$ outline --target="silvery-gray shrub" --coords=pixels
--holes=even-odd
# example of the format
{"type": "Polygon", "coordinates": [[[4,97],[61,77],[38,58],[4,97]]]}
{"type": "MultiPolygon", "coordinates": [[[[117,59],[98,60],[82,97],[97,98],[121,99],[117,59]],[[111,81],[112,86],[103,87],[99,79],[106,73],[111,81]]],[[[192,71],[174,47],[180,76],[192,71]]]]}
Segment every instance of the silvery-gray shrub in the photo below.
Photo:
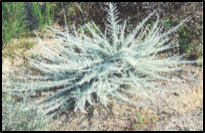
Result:
{"type": "MultiPolygon", "coordinates": [[[[158,79],[172,81],[176,81],[160,74],[160,72],[165,72],[167,73],[182,70],[178,65],[188,63],[194,63],[191,61],[186,61],[182,60],[183,56],[176,54],[163,59],[158,58],[161,52],[178,46],[173,44],[168,36],[177,29],[181,25],[189,18],[184,19],[180,24],[166,32],[162,32],[162,27],[158,26],[159,20],[153,23],[152,27],[148,32],[145,28],[145,24],[150,17],[157,13],[155,11],[148,16],[140,23],[127,35],[125,34],[126,20],[123,25],[119,25],[120,20],[118,20],[116,6],[112,3],[107,3],[109,8],[104,9],[108,12],[106,28],[104,32],[100,31],[99,27],[92,21],[92,27],[85,24],[85,28],[89,30],[90,35],[86,35],[83,30],[80,35],[74,28],[74,34],[67,31],[66,32],[62,32],[56,29],[49,28],[57,33],[55,37],[56,41],[56,45],[49,47],[42,43],[41,50],[37,51],[43,56],[39,60],[30,58],[29,60],[30,66],[43,72],[42,76],[36,75],[26,75],[28,78],[25,83],[19,82],[14,82],[14,87],[11,91],[16,94],[22,94],[32,95],[36,92],[40,92],[45,93],[46,98],[35,103],[34,109],[43,112],[52,116],[66,110],[74,105],[74,112],[78,109],[85,113],[86,113],[84,108],[87,103],[94,105],[101,103],[105,106],[110,102],[115,101],[121,104],[131,104],[145,106],[146,104],[141,101],[131,101],[126,94],[136,94],[136,96],[148,98],[147,90],[167,91],[165,89],[158,87],[150,82],[158,79]]],[[[152,97],[149,101],[153,101],[152,97]]]]}
{"type": "Polygon", "coordinates": [[[47,121],[45,121],[43,117],[44,115],[45,114],[36,113],[38,112],[31,110],[33,109],[28,108],[28,103],[21,102],[17,102],[8,95],[3,94],[2,97],[2,131],[29,131],[44,130],[46,125],[47,121]]]}

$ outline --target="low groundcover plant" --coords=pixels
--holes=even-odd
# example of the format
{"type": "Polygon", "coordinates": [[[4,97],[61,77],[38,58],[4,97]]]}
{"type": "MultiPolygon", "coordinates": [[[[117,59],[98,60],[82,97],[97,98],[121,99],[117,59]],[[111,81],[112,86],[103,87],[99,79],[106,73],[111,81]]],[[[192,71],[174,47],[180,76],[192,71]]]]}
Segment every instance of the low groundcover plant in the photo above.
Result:
{"type": "Polygon", "coordinates": [[[184,19],[180,24],[166,32],[162,33],[162,28],[158,26],[159,20],[153,23],[152,28],[147,32],[144,27],[147,20],[157,12],[155,11],[148,16],[140,23],[127,35],[125,35],[126,21],[121,25],[119,25],[120,20],[118,19],[116,5],[112,3],[107,3],[108,8],[104,9],[108,12],[107,19],[108,20],[104,34],[94,22],[91,22],[93,26],[85,25],[84,29],[88,29],[91,35],[86,35],[83,29],[81,34],[74,30],[74,33],[67,32],[62,32],[56,29],[49,28],[57,33],[55,37],[56,41],[56,45],[51,47],[42,44],[42,49],[37,51],[41,54],[41,59],[35,59],[29,58],[29,62],[32,67],[41,71],[43,75],[32,75],[26,74],[27,79],[26,83],[17,81],[13,82],[13,88],[9,90],[13,94],[31,96],[40,92],[45,94],[47,98],[40,100],[36,99],[36,103],[33,107],[33,109],[44,113],[46,117],[53,116],[62,112],[71,107],[74,107],[74,112],[78,109],[85,113],[87,112],[84,108],[86,104],[95,105],[101,103],[106,107],[110,102],[115,101],[120,104],[131,104],[144,106],[146,104],[141,101],[131,101],[126,94],[135,94],[139,97],[145,97],[149,98],[148,102],[153,100],[147,93],[148,90],[156,89],[159,91],[167,91],[165,89],[158,87],[150,82],[157,79],[166,80],[171,82],[177,80],[168,78],[159,73],[163,72],[167,73],[182,70],[178,65],[181,64],[192,63],[196,61],[188,61],[182,60],[183,56],[176,54],[163,59],[158,58],[162,51],[177,47],[177,46],[170,42],[168,35],[175,31],[179,26],[185,22],[188,18],[184,19]]]}

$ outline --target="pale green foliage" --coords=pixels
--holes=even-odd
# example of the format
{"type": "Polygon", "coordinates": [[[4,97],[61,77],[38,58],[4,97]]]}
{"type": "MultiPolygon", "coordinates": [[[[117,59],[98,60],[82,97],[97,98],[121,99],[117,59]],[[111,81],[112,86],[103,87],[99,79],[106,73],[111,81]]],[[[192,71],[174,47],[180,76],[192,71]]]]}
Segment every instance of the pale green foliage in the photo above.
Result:
{"type": "MultiPolygon", "coordinates": [[[[191,61],[185,61],[181,60],[182,56],[176,55],[163,59],[158,59],[159,52],[170,49],[177,46],[171,43],[166,44],[169,39],[168,35],[177,29],[186,19],[177,26],[162,34],[161,33],[162,28],[158,27],[158,20],[154,23],[152,28],[147,32],[144,25],[149,18],[154,15],[156,11],[152,13],[140,23],[138,25],[134,30],[125,36],[126,21],[123,25],[119,25],[118,22],[116,6],[111,3],[108,3],[109,8],[105,9],[108,13],[105,34],[99,29],[93,21],[92,23],[92,27],[86,24],[84,29],[88,29],[91,36],[86,35],[84,31],[80,34],[74,30],[74,34],[68,32],[68,30],[64,32],[51,28],[52,30],[57,32],[56,41],[56,45],[49,47],[43,44],[41,50],[37,51],[42,55],[42,60],[30,59],[30,65],[34,68],[39,69],[43,72],[43,76],[26,75],[27,79],[26,83],[19,82],[14,84],[15,88],[11,91],[16,94],[21,94],[26,92],[33,95],[38,91],[44,92],[47,98],[37,103],[34,108],[51,116],[59,113],[74,105],[74,110],[80,109],[82,112],[87,113],[84,109],[86,102],[92,105],[99,104],[100,101],[105,107],[110,102],[114,100],[118,103],[123,104],[132,104],[145,106],[146,104],[140,101],[132,101],[124,94],[137,94],[135,96],[149,98],[147,91],[155,89],[159,91],[168,91],[162,88],[157,88],[154,83],[150,82],[156,79],[160,79],[172,81],[177,81],[174,79],[170,79],[158,73],[161,72],[172,72],[180,70],[182,68],[175,66],[179,64],[192,63],[191,61]],[[126,87],[131,85],[133,88],[126,87]]],[[[153,100],[152,97],[148,101],[153,100]]]]}
{"type": "Polygon", "coordinates": [[[27,103],[19,102],[15,102],[15,100],[9,95],[2,94],[2,131],[29,131],[40,130],[44,130],[44,129],[46,125],[46,121],[44,121],[43,116],[40,114],[38,114],[34,111],[28,108],[28,104],[27,103]]]}

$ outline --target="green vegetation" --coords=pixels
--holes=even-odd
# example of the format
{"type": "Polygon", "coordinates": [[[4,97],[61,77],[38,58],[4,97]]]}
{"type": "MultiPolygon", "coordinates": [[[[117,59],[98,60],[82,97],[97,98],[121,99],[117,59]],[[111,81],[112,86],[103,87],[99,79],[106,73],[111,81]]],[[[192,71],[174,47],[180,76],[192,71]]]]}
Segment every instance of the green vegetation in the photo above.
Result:
{"type": "Polygon", "coordinates": [[[26,41],[25,40],[21,41],[22,42],[18,45],[19,49],[21,47],[25,47],[23,48],[29,49],[33,48],[33,46],[34,42],[30,41],[26,41]]]}
{"type": "Polygon", "coordinates": [[[33,15],[36,19],[37,20],[40,27],[43,27],[44,25],[44,19],[41,9],[38,5],[37,2],[32,2],[33,15]]]}
{"type": "Polygon", "coordinates": [[[191,43],[190,38],[192,38],[192,34],[193,32],[191,28],[189,27],[185,27],[185,25],[183,25],[177,30],[180,32],[178,32],[181,39],[179,41],[180,49],[181,53],[186,53],[184,54],[189,55],[191,54],[191,50],[194,45],[192,44],[191,43]]]}
{"type": "Polygon", "coordinates": [[[26,27],[27,21],[25,19],[26,15],[23,2],[2,2],[2,45],[6,44],[6,43],[10,42],[13,37],[18,37],[19,34],[25,32],[26,32],[26,27]]]}
{"type": "Polygon", "coordinates": [[[43,9],[39,6],[37,2],[32,2],[33,12],[33,16],[37,19],[38,25],[39,23],[40,28],[44,28],[46,25],[51,26],[53,24],[54,14],[54,7],[53,9],[50,2],[45,2],[45,11],[43,11],[43,9]]]}
{"type": "Polygon", "coordinates": [[[45,18],[45,23],[50,26],[53,24],[54,14],[54,7],[53,9],[51,3],[47,2],[46,3],[46,8],[45,15],[46,13],[45,18]]]}
{"type": "Polygon", "coordinates": [[[30,57],[30,58],[35,59],[36,59],[41,55],[37,54],[32,54],[30,57]]]}
{"type": "Polygon", "coordinates": [[[99,30],[98,32],[97,28],[95,28],[93,24],[89,22],[88,22],[86,26],[85,25],[85,29],[83,26],[80,26],[77,30],[78,33],[83,33],[83,32],[87,35],[91,37],[92,37],[92,35],[89,29],[89,28],[95,30],[93,31],[97,34],[99,34],[99,30]]]}
{"type": "Polygon", "coordinates": [[[19,51],[20,48],[29,49],[33,48],[34,42],[32,41],[21,40],[19,41],[17,42],[19,43],[16,43],[11,46],[12,45],[7,46],[7,48],[6,49],[2,51],[3,57],[6,57],[4,58],[8,57],[12,57],[13,53],[14,50],[19,51]]]}
{"type": "Polygon", "coordinates": [[[171,21],[168,19],[164,19],[163,22],[164,26],[166,29],[170,29],[171,27],[171,21]]]}
{"type": "MultiPolygon", "coordinates": [[[[28,22],[25,18],[27,14],[25,11],[24,4],[26,2],[2,2],[2,46],[8,42],[13,38],[19,38],[19,34],[27,35],[28,28],[26,29],[28,22]]],[[[178,31],[178,36],[177,38],[180,46],[179,51],[182,54],[186,55],[186,59],[187,58],[195,60],[202,56],[202,47],[198,44],[202,44],[202,30],[201,19],[199,14],[194,14],[196,15],[191,15],[191,19],[189,23],[180,27],[178,31]]],[[[68,26],[72,25],[74,23],[79,27],[77,31],[82,32],[83,27],[79,25],[84,24],[90,20],[93,20],[97,25],[101,24],[105,21],[104,17],[106,12],[102,10],[102,6],[104,8],[103,2],[99,2],[95,3],[91,2],[88,3],[80,2],[76,4],[75,2],[63,2],[66,17],[68,26]],[[97,12],[97,14],[93,14],[93,12],[97,12]],[[89,7],[96,7],[92,8],[89,7]]],[[[159,2],[154,4],[150,4],[150,6],[157,4],[162,11],[157,12],[159,13],[163,12],[163,15],[160,17],[165,29],[168,30],[174,26],[178,23],[189,14],[193,12],[197,9],[197,13],[199,11],[201,3],[191,3],[187,2],[183,3],[176,2],[172,3],[161,3],[159,2]],[[183,5],[187,5],[187,9],[183,8],[183,5]],[[166,11],[169,9],[174,13],[170,14],[170,11],[166,11]]],[[[35,22],[40,26],[34,28],[43,28],[47,25],[51,26],[55,22],[60,25],[64,25],[64,17],[62,9],[62,2],[31,2],[32,8],[32,14],[36,21],[35,22]]],[[[123,7],[127,7],[131,11],[127,12],[121,9],[120,12],[120,17],[124,18],[129,15],[131,21],[128,23],[133,23],[137,24],[140,19],[145,17],[148,12],[143,15],[139,13],[130,13],[136,11],[131,5],[123,3],[117,3],[119,8],[123,7]]],[[[144,7],[139,4],[140,3],[133,2],[133,4],[143,10],[144,7]]],[[[89,35],[89,31],[87,27],[83,30],[89,35]]],[[[88,26],[91,28],[92,24],[88,22],[88,26]]],[[[151,24],[150,22],[147,26],[150,28],[151,24]]],[[[103,28],[103,24],[102,26],[99,28],[103,28]]],[[[128,24],[127,27],[131,27],[128,24]]]]}
{"type": "Polygon", "coordinates": [[[178,30],[179,49],[181,54],[184,54],[188,57],[186,58],[195,59],[193,60],[201,58],[203,51],[202,52],[202,47],[196,40],[195,42],[194,35],[193,24],[189,24],[185,25],[183,24],[178,30]]]}
{"type": "Polygon", "coordinates": [[[137,113],[136,117],[136,121],[132,124],[135,126],[139,125],[144,123],[151,122],[153,118],[151,117],[145,117],[139,112],[135,112],[137,113]]]}

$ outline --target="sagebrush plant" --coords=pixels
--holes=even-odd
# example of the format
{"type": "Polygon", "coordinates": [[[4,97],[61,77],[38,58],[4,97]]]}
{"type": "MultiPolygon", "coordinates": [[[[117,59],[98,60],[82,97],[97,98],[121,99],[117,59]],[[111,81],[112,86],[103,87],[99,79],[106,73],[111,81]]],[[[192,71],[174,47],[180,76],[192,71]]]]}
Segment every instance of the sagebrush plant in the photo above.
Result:
{"type": "Polygon", "coordinates": [[[23,102],[17,102],[11,97],[13,96],[3,94],[2,97],[2,131],[29,131],[40,130],[44,130],[46,125],[46,122],[43,118],[41,114],[36,114],[38,113],[28,108],[28,104],[23,102]]]}
{"type": "Polygon", "coordinates": [[[105,32],[100,31],[94,22],[91,22],[93,26],[85,25],[85,29],[88,29],[91,36],[85,34],[84,30],[80,33],[77,33],[74,26],[74,33],[68,32],[68,26],[66,32],[62,32],[53,28],[49,28],[57,32],[56,39],[56,45],[49,47],[45,45],[38,51],[41,58],[35,59],[29,58],[29,62],[32,67],[39,70],[42,74],[41,76],[25,74],[27,78],[26,83],[18,82],[14,82],[11,91],[15,94],[25,94],[30,95],[39,94],[46,95],[45,99],[36,102],[33,109],[42,112],[51,117],[69,108],[74,106],[74,111],[79,109],[86,114],[85,106],[88,102],[91,105],[95,105],[101,103],[106,107],[110,102],[115,101],[120,104],[131,104],[145,106],[145,102],[141,101],[132,101],[129,99],[127,94],[136,94],[137,97],[143,97],[148,99],[148,103],[155,99],[147,93],[150,90],[167,91],[167,90],[156,86],[150,82],[158,79],[172,81],[179,81],[162,75],[160,72],[165,72],[167,73],[181,70],[181,68],[176,65],[196,62],[194,61],[186,61],[182,60],[183,56],[175,55],[162,59],[158,58],[162,51],[176,47],[178,46],[172,43],[166,44],[169,40],[168,35],[175,31],[179,26],[185,22],[188,18],[184,19],[180,24],[166,32],[161,33],[162,28],[158,26],[158,19],[153,25],[148,33],[144,25],[147,20],[157,12],[155,11],[148,16],[134,29],[127,35],[125,34],[126,20],[123,25],[118,24],[120,21],[117,16],[118,13],[116,7],[113,3],[107,3],[108,8],[104,9],[108,12],[107,19],[108,21],[105,32]]]}

